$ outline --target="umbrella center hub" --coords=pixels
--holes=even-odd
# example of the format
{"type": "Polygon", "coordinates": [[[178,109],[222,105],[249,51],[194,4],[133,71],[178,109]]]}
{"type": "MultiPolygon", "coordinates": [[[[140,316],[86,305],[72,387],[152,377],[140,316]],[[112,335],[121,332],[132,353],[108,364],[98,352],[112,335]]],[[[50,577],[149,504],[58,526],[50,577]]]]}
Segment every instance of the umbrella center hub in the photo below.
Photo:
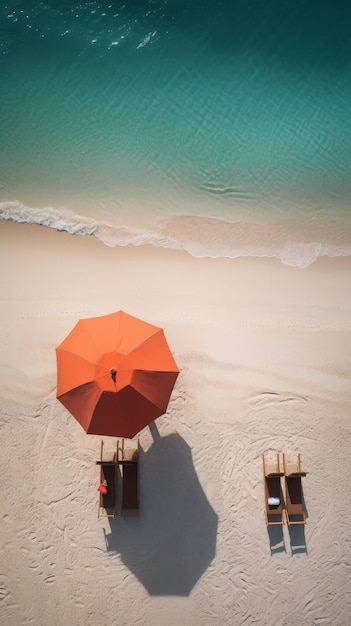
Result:
{"type": "Polygon", "coordinates": [[[97,367],[102,368],[111,375],[114,371],[117,374],[120,364],[123,358],[123,355],[116,352],[110,352],[112,353],[107,353],[102,356],[96,363],[97,367]]]}

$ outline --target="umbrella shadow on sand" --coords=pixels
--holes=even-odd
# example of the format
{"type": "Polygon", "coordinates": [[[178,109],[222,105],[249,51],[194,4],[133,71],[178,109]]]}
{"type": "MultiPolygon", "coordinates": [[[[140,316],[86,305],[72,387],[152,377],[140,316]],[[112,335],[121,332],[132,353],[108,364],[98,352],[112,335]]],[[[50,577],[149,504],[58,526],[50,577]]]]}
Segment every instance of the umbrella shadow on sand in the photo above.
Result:
{"type": "Polygon", "coordinates": [[[172,434],[161,439],[154,424],[152,431],[154,442],[148,451],[140,454],[139,480],[140,488],[140,515],[136,518],[125,518],[117,517],[109,520],[111,532],[104,531],[107,551],[118,553],[126,567],[139,579],[150,595],[163,595],[188,596],[195,585],[215,557],[218,517],[208,501],[199,481],[194,467],[190,447],[179,434],[172,434]]]}

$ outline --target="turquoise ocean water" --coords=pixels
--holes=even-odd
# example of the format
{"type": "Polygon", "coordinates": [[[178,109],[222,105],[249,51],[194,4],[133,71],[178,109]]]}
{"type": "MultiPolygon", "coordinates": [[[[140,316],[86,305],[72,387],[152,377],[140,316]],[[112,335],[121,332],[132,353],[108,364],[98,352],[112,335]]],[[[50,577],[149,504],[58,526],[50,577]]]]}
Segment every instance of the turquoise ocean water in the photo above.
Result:
{"type": "Polygon", "coordinates": [[[343,1],[209,0],[109,0],[74,2],[66,0],[4,0],[0,5],[0,61],[1,83],[0,114],[0,218],[33,222],[80,234],[94,234],[108,245],[145,244],[185,249],[197,257],[275,256],[290,264],[306,267],[320,255],[351,255],[351,7],[343,1]]]}

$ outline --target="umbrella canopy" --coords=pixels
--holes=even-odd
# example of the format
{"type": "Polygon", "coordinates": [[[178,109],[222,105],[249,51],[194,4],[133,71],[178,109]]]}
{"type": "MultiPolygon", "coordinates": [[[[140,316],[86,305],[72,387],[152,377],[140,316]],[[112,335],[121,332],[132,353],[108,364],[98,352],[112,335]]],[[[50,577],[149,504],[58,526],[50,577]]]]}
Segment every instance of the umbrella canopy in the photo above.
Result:
{"type": "Polygon", "coordinates": [[[78,421],[87,433],[91,434],[132,438],[143,428],[166,411],[170,396],[179,372],[161,328],[145,322],[122,311],[108,315],[80,320],[62,343],[56,348],[57,366],[57,397],[60,401],[78,421]]]}

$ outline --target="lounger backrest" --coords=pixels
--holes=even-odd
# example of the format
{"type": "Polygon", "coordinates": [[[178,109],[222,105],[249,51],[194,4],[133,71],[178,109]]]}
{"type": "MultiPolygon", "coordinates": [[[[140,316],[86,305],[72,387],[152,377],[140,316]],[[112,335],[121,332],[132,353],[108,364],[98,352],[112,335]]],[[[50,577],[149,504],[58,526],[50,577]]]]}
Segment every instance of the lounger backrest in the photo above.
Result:
{"type": "Polygon", "coordinates": [[[121,510],[121,514],[129,515],[138,514],[139,504],[139,489],[138,485],[139,459],[140,443],[138,438],[137,449],[132,451],[125,449],[124,440],[122,440],[122,454],[121,465],[122,489],[121,510]],[[132,513],[133,510],[136,513],[132,513]]]}
{"type": "Polygon", "coordinates": [[[123,508],[128,509],[134,509],[138,508],[138,464],[133,462],[123,464],[123,500],[122,504],[123,508]]]}

